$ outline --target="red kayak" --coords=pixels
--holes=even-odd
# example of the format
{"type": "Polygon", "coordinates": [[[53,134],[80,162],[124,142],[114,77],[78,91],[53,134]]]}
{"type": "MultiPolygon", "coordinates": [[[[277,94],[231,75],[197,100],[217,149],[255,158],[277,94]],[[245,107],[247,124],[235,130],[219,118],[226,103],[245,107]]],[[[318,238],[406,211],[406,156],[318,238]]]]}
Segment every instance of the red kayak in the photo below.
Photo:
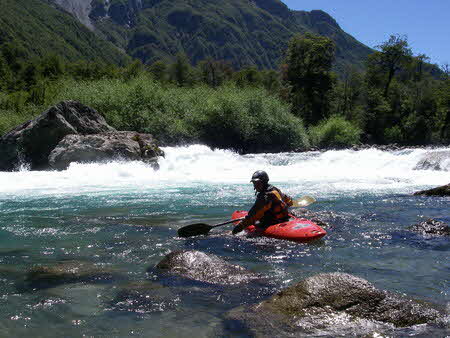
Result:
{"type": "MultiPolygon", "coordinates": [[[[286,222],[272,225],[264,229],[260,229],[252,225],[246,228],[245,231],[252,235],[281,239],[299,242],[309,242],[323,237],[327,234],[325,230],[313,222],[303,218],[298,218],[290,214],[291,219],[286,222]]],[[[241,218],[247,215],[248,211],[235,211],[232,215],[232,219],[236,219],[241,218]]],[[[238,225],[238,222],[234,223],[238,225]]]]}

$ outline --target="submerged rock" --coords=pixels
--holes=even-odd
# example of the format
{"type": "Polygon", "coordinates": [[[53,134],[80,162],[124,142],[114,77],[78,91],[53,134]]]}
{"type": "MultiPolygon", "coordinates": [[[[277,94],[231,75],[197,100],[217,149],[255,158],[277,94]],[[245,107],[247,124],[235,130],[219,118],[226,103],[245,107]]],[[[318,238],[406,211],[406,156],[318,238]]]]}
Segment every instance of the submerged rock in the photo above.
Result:
{"type": "Polygon", "coordinates": [[[420,192],[415,192],[414,195],[434,196],[450,196],[450,182],[449,184],[439,187],[427,190],[419,191],[420,192]]]}
{"type": "Polygon", "coordinates": [[[113,269],[100,266],[89,262],[71,261],[65,261],[50,265],[43,265],[32,267],[27,274],[25,280],[25,287],[32,288],[47,288],[63,284],[84,282],[88,283],[103,282],[118,278],[122,278],[121,274],[117,271],[113,269]]]}
{"type": "Polygon", "coordinates": [[[450,171],[450,151],[436,151],[434,152],[427,152],[424,156],[417,164],[414,168],[414,170],[435,170],[450,171]]]}
{"type": "Polygon", "coordinates": [[[450,227],[445,223],[444,222],[435,220],[430,218],[425,221],[412,225],[409,229],[415,232],[421,233],[422,235],[429,236],[450,236],[450,227]]]}
{"type": "Polygon", "coordinates": [[[182,277],[213,284],[229,285],[247,283],[254,280],[260,280],[264,278],[257,274],[253,273],[238,265],[233,265],[214,255],[209,255],[199,251],[189,251],[176,251],[169,254],[160,262],[156,266],[157,268],[182,277]]]}
{"type": "Polygon", "coordinates": [[[119,291],[113,301],[113,308],[117,311],[136,312],[141,313],[158,312],[162,312],[176,307],[179,300],[175,294],[170,289],[159,284],[147,281],[139,281],[137,282],[131,282],[121,286],[119,291]]]}
{"type": "Polygon", "coordinates": [[[337,335],[351,332],[359,335],[376,328],[384,328],[407,327],[420,324],[443,322],[444,314],[429,305],[405,298],[396,294],[377,289],[368,281],[358,277],[343,273],[324,273],[307,278],[295,285],[283,290],[271,298],[255,306],[244,306],[230,312],[227,318],[236,325],[236,321],[253,335],[262,336],[279,328],[288,334],[316,334],[320,332],[329,334],[332,332],[337,335]]]}
{"type": "Polygon", "coordinates": [[[123,131],[125,132],[111,132],[92,135],[69,135],[65,137],[49,155],[49,162],[52,168],[61,170],[65,169],[69,166],[71,162],[101,162],[116,159],[137,161],[138,160],[151,164],[157,170],[158,166],[157,160],[159,156],[164,156],[163,151],[156,145],[152,135],[123,131]]]}

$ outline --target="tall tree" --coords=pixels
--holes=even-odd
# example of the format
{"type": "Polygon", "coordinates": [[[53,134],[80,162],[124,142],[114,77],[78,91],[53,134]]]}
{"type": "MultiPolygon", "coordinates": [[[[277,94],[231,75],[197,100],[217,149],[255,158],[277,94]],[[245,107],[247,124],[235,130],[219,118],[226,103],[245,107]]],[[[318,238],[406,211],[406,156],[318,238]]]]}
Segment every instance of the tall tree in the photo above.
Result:
{"type": "Polygon", "coordinates": [[[2,54],[1,52],[0,55],[0,91],[6,91],[9,86],[11,79],[11,72],[5,59],[2,54]]]}
{"type": "Polygon", "coordinates": [[[256,66],[248,66],[246,67],[245,67],[239,71],[233,74],[233,77],[236,83],[239,87],[257,87],[261,85],[262,81],[262,75],[261,73],[256,66]]]}
{"type": "Polygon", "coordinates": [[[223,84],[227,80],[231,78],[233,71],[231,66],[229,63],[222,61],[217,61],[211,58],[206,59],[206,60],[199,62],[198,67],[201,78],[202,81],[210,86],[215,88],[223,84]]]}
{"type": "Polygon", "coordinates": [[[193,73],[192,67],[186,54],[182,53],[177,54],[175,62],[171,65],[170,70],[170,74],[171,80],[181,87],[182,86],[190,85],[194,82],[193,73]]]}
{"type": "Polygon", "coordinates": [[[392,81],[397,72],[402,69],[405,65],[411,61],[412,52],[408,45],[407,38],[397,35],[391,35],[388,41],[385,42],[378,46],[381,50],[369,55],[368,60],[368,73],[369,79],[373,80],[376,79],[374,85],[378,81],[384,82],[383,94],[386,99],[389,93],[389,88],[392,81]]]}
{"type": "Polygon", "coordinates": [[[307,33],[294,37],[290,40],[284,61],[286,65],[282,68],[284,71],[283,77],[285,82],[291,89],[291,100],[293,107],[293,113],[298,116],[302,117],[307,125],[314,124],[328,116],[329,110],[329,95],[334,81],[334,77],[331,71],[332,64],[335,56],[335,46],[333,41],[328,38],[307,33]]]}

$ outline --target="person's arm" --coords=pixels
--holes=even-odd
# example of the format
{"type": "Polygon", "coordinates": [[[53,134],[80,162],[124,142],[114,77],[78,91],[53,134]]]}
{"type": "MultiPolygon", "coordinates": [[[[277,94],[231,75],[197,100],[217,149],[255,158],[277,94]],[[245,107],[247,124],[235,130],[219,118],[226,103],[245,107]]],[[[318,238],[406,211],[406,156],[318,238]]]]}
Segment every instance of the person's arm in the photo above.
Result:
{"type": "Polygon", "coordinates": [[[283,200],[287,205],[289,207],[293,205],[293,200],[289,195],[282,193],[281,194],[283,200]]]}
{"type": "Polygon", "coordinates": [[[245,219],[240,222],[233,230],[233,235],[243,230],[247,227],[255,223],[262,218],[267,210],[270,209],[272,201],[271,200],[267,200],[265,196],[261,194],[261,197],[258,197],[251,209],[249,211],[245,219]]]}

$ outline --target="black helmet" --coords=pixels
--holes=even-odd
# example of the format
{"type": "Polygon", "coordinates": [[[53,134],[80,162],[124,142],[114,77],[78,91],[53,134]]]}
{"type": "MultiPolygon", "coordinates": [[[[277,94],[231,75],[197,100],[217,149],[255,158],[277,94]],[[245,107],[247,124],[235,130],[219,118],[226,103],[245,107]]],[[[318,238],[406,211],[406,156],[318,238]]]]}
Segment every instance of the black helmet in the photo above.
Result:
{"type": "Polygon", "coordinates": [[[268,174],[265,171],[259,170],[253,174],[250,182],[261,181],[264,183],[268,183],[269,179],[269,178],[268,174]]]}

